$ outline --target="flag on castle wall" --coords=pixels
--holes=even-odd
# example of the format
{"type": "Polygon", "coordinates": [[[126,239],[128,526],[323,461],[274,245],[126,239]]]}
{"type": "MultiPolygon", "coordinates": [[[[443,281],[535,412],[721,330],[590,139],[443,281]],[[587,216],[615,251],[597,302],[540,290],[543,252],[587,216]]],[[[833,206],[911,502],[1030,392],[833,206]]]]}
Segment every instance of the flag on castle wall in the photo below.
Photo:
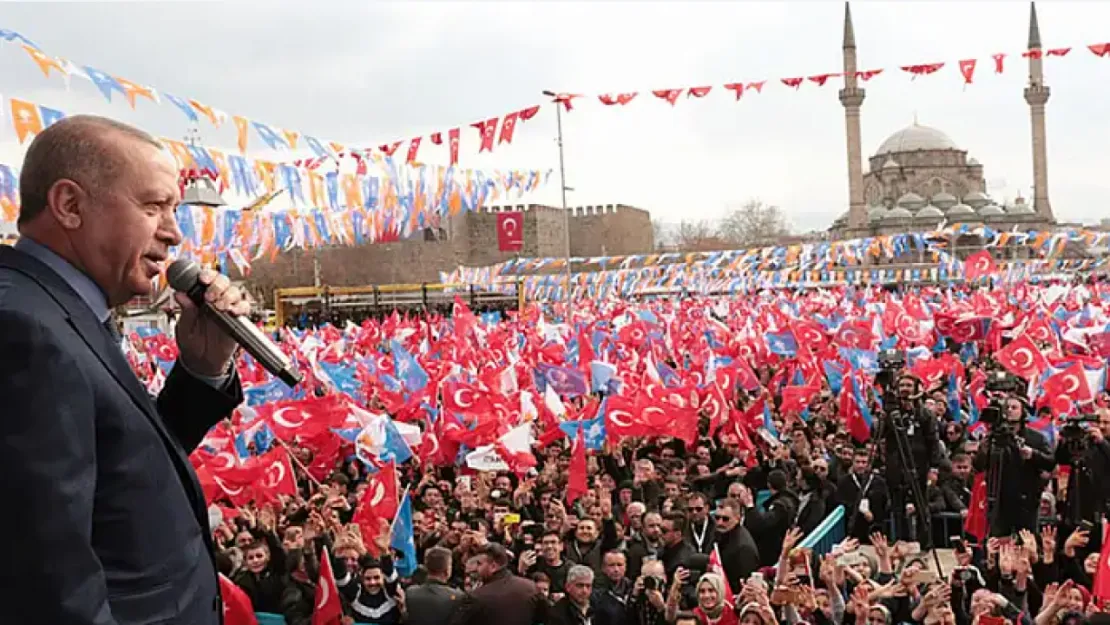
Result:
{"type": "Polygon", "coordinates": [[[504,212],[497,214],[497,235],[499,251],[506,252],[520,252],[523,248],[523,212],[504,212]]]}

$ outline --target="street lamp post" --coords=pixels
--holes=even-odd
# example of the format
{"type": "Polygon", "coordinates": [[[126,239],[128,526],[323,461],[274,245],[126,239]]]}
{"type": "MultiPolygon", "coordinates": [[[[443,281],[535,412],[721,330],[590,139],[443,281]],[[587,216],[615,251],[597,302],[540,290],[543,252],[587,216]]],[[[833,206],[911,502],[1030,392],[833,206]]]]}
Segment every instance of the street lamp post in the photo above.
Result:
{"type": "Polygon", "coordinates": [[[563,136],[561,118],[562,104],[557,98],[557,94],[551,91],[542,91],[543,95],[555,98],[554,102],[556,110],[557,130],[557,142],[559,158],[559,169],[561,193],[561,206],[564,218],[565,258],[565,277],[566,289],[567,319],[569,323],[571,301],[572,297],[571,290],[571,263],[570,240],[570,228],[569,211],[567,203],[567,191],[570,190],[566,183],[563,136]]]}

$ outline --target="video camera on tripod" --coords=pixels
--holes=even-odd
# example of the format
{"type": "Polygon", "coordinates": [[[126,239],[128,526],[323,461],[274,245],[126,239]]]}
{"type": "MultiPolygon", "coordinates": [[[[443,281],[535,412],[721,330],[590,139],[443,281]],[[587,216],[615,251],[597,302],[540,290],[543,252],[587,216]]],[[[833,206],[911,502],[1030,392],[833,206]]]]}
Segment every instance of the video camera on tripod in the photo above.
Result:
{"type": "Polygon", "coordinates": [[[1088,449],[1090,442],[1090,426],[1098,427],[1099,419],[1098,415],[1092,414],[1082,414],[1078,415],[1067,415],[1062,418],[1062,425],[1058,430],[1059,446],[1066,447],[1072,458],[1081,458],[1088,449]]]}
{"type": "Polygon", "coordinates": [[[990,435],[995,438],[1011,438],[1015,433],[1012,426],[1005,418],[1006,407],[1005,402],[1010,395],[1015,395],[1021,392],[1025,385],[1022,379],[1003,370],[989,371],[985,383],[985,389],[989,397],[989,403],[981,412],[979,420],[990,427],[990,435]]]}
{"type": "Polygon", "coordinates": [[[906,367],[906,356],[904,351],[892,349],[879,351],[877,357],[878,371],[875,377],[875,383],[883,389],[882,403],[883,407],[883,412],[892,418],[901,417],[901,399],[898,395],[897,383],[898,375],[906,367]]]}

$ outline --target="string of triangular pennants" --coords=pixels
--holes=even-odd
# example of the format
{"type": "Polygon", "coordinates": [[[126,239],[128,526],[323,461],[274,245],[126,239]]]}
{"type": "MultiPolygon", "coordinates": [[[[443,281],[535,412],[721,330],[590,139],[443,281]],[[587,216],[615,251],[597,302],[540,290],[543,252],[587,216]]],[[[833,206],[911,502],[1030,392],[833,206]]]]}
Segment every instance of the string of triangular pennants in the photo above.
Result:
{"type": "MultiPolygon", "coordinates": [[[[266,179],[272,189],[288,189],[304,198],[304,184],[311,186],[311,198],[323,197],[323,203],[285,210],[228,209],[184,204],[177,208],[177,220],[185,240],[175,255],[194,258],[207,262],[234,263],[242,273],[247,273],[253,260],[290,249],[342,245],[359,245],[405,239],[425,228],[441,228],[447,217],[469,212],[509,196],[515,190],[518,196],[547,184],[552,172],[498,172],[491,176],[483,172],[440,166],[398,164],[377,154],[362,173],[310,174],[305,182],[296,176],[297,170],[284,164],[277,169],[279,176],[266,179]]],[[[19,170],[0,163],[0,215],[4,221],[14,223],[19,213],[19,170]]],[[[233,154],[228,161],[244,158],[233,154]]]]}
{"type": "MultiPolygon", "coordinates": [[[[1031,259],[992,262],[990,279],[1004,284],[1060,272],[1092,272],[1106,269],[1109,258],[1059,258],[1069,244],[1080,244],[1087,250],[1110,246],[1110,233],[1086,230],[1007,232],[961,224],[926,233],[904,233],[830,242],[811,243],[711,252],[649,254],[607,257],[571,257],[571,295],[572,299],[626,297],[653,290],[683,290],[693,293],[738,293],[755,289],[932,281],[961,281],[969,279],[964,263],[948,249],[949,242],[965,236],[979,236],[983,248],[1028,248],[1031,259]],[[882,258],[889,261],[916,256],[919,262],[933,263],[933,267],[907,268],[884,268],[871,263],[882,258]]],[[[566,298],[566,258],[519,258],[486,267],[462,267],[441,274],[441,281],[504,292],[522,288],[526,297],[537,300],[566,298]]]]}
{"type": "MultiPolygon", "coordinates": [[[[348,155],[364,157],[374,152],[393,157],[400,146],[407,143],[406,162],[417,164],[420,147],[425,144],[423,136],[386,142],[375,148],[350,148],[333,141],[322,141],[304,132],[284,129],[240,115],[230,114],[192,98],[182,97],[85,65],[48,54],[24,36],[14,31],[0,28],[0,41],[18,45],[34,62],[48,79],[54,71],[64,78],[68,89],[72,76],[90,81],[110,103],[114,93],[124,97],[132,109],[136,109],[138,99],[142,98],[153,104],[163,105],[163,98],[181,111],[190,122],[199,122],[202,117],[217,129],[230,119],[235,125],[239,150],[246,154],[252,129],[268,148],[275,150],[296,150],[302,142],[316,155],[309,159],[297,159],[296,164],[315,167],[323,161],[348,155]]],[[[540,110],[539,104],[524,108],[444,131],[431,133],[426,137],[432,145],[448,147],[448,160],[451,165],[458,165],[462,128],[469,127],[477,130],[479,142],[478,152],[493,151],[495,145],[508,144],[514,139],[516,124],[532,119],[540,110]]]]}
{"type": "MultiPolygon", "coordinates": [[[[724,83],[719,85],[706,84],[698,86],[603,93],[594,95],[574,92],[560,92],[553,97],[553,101],[563,106],[566,111],[573,111],[575,103],[595,100],[604,106],[613,107],[625,106],[636,100],[657,99],[674,106],[682,99],[702,99],[714,92],[723,92],[732,96],[735,101],[740,101],[745,94],[762,94],[765,88],[776,86],[790,90],[799,90],[807,85],[824,86],[831,80],[844,77],[844,72],[829,72],[818,74],[724,83]]],[[[913,79],[937,74],[947,67],[956,67],[964,85],[972,85],[981,59],[967,58],[953,62],[946,61],[900,65],[893,68],[875,68],[856,72],[855,77],[861,82],[867,82],[878,76],[892,74],[897,70],[913,79]]],[[[1023,58],[1064,58],[1072,52],[1073,46],[1047,49],[1029,49],[1017,55],[1023,58]]],[[[990,66],[995,74],[1002,74],[1006,67],[1006,60],[1015,56],[1005,53],[997,53],[990,56],[990,66]]],[[[1110,42],[1086,45],[1086,49],[1096,56],[1110,58],[1110,42]]]]}

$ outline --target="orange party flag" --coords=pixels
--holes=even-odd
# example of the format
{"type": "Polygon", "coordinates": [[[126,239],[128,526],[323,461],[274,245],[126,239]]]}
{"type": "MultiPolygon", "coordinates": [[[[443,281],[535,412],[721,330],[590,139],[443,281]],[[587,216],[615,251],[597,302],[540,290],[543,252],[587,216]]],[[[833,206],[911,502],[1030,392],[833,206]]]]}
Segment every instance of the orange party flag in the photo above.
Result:
{"type": "Polygon", "coordinates": [[[130,105],[134,109],[136,106],[136,96],[142,96],[153,102],[155,101],[152,90],[148,87],[142,86],[123,78],[115,77],[116,81],[121,85],[125,92],[125,95],[130,105]]]}
{"type": "Polygon", "coordinates": [[[234,116],[233,119],[237,129],[238,139],[238,143],[241,153],[245,153],[247,148],[249,123],[247,119],[240,116],[234,116]]]}
{"type": "Polygon", "coordinates": [[[28,136],[33,136],[39,133],[43,130],[43,124],[38,107],[32,103],[14,98],[10,98],[10,103],[12,122],[19,142],[23,143],[28,136]]]}
{"type": "Polygon", "coordinates": [[[281,130],[284,136],[291,149],[296,149],[298,140],[300,136],[299,132],[287,130],[281,130]]]}
{"type": "Polygon", "coordinates": [[[51,57],[36,49],[26,45],[22,45],[22,48],[30,55],[32,59],[39,67],[45,76],[49,78],[50,70],[54,69],[64,76],[67,75],[61,63],[58,59],[51,57]]]}
{"type": "Polygon", "coordinates": [[[196,110],[206,116],[213,125],[218,127],[221,125],[219,117],[216,114],[211,107],[202,104],[195,100],[191,99],[188,101],[196,110]]]}

